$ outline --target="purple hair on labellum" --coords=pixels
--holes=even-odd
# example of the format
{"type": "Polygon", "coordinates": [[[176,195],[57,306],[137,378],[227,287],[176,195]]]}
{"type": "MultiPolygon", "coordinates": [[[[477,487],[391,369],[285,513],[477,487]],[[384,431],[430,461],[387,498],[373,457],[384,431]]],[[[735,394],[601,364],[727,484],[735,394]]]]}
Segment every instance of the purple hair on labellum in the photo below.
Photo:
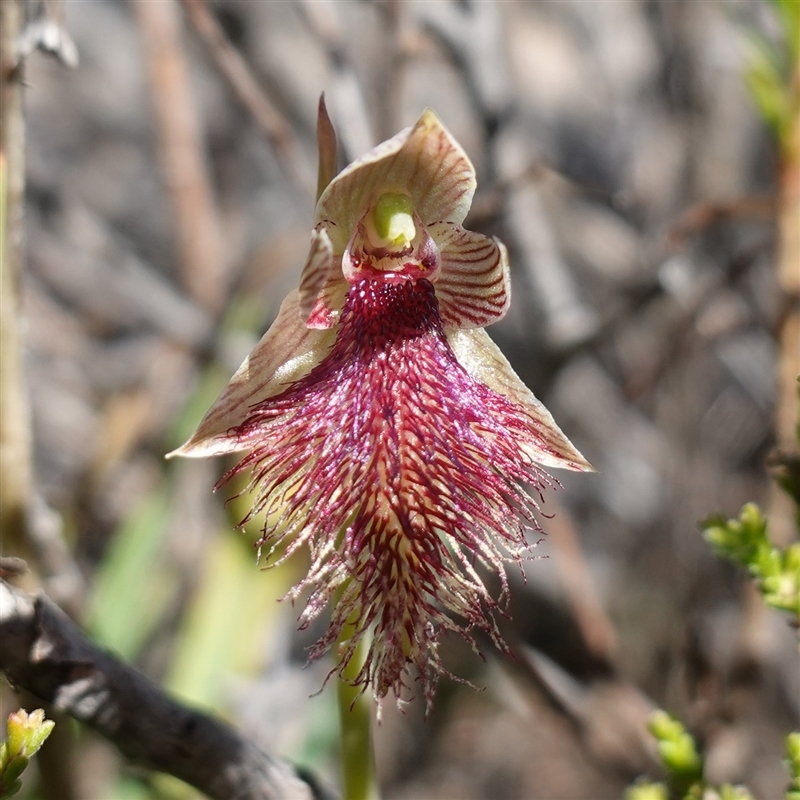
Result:
{"type": "Polygon", "coordinates": [[[330,626],[310,652],[316,658],[344,638],[340,674],[364,636],[371,636],[369,652],[354,685],[371,689],[379,703],[391,689],[399,700],[408,686],[408,667],[414,665],[429,706],[438,676],[444,672],[437,646],[443,631],[457,631],[475,647],[474,633],[481,630],[503,649],[494,614],[507,602],[506,562],[520,561],[529,551],[527,533],[541,531],[536,517],[544,489],[558,485],[544,467],[591,470],[481,328],[504,315],[510,298],[506,250],[501,243],[460,227],[474,193],[474,171],[466,156],[431,112],[425,112],[416,125],[382,144],[339,174],[320,193],[310,251],[298,290],[284,302],[279,317],[215,403],[192,438],[175,454],[198,456],[246,450],[246,455],[222,480],[248,473],[255,503],[246,519],[265,518],[260,547],[285,559],[303,547],[311,553],[310,570],[288,597],[308,596],[299,622],[303,628],[331,606],[330,626]],[[481,576],[487,572],[500,575],[501,593],[493,598],[481,576]]]}

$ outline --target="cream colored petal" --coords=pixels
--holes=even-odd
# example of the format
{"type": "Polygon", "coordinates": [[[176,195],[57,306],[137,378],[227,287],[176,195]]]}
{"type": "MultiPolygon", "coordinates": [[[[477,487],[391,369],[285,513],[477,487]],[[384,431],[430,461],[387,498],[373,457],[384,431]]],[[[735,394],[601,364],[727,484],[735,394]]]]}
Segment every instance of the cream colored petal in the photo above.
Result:
{"type": "Polygon", "coordinates": [[[335,259],[332,244],[325,225],[321,224],[313,231],[308,257],[302,271],[299,290],[300,296],[299,314],[309,328],[326,329],[334,326],[338,320],[339,314],[343,305],[348,285],[342,274],[341,258],[335,259]]]}
{"type": "Polygon", "coordinates": [[[320,198],[316,210],[316,221],[330,220],[336,223],[338,229],[331,233],[335,252],[342,252],[355,225],[368,205],[374,203],[379,195],[390,192],[406,193],[410,196],[416,212],[426,225],[444,220],[459,224],[465,219],[476,187],[474,169],[468,157],[431,110],[426,110],[414,125],[374,148],[342,171],[328,186],[320,198]]]}
{"type": "Polygon", "coordinates": [[[231,434],[232,429],[241,424],[253,405],[280,392],[293,382],[303,377],[324,358],[335,338],[334,330],[312,330],[306,327],[299,311],[299,292],[295,291],[283,301],[278,317],[243,363],[202,420],[196,431],[186,443],[167,456],[205,457],[249,449],[253,444],[231,434]]]}
{"type": "Polygon", "coordinates": [[[523,408],[536,421],[535,434],[541,441],[541,446],[528,446],[526,450],[531,458],[543,466],[568,469],[578,471],[592,471],[593,469],[557,426],[550,413],[518,377],[505,357],[483,329],[455,329],[447,331],[447,337],[459,363],[476,379],[523,408]]]}
{"type": "Polygon", "coordinates": [[[499,241],[448,223],[437,223],[428,229],[439,247],[441,260],[440,274],[434,283],[443,321],[446,327],[469,328],[484,327],[497,321],[506,313],[510,300],[510,290],[508,256],[505,246],[499,241]]]}
{"type": "Polygon", "coordinates": [[[307,327],[319,330],[329,329],[337,325],[350,285],[339,276],[331,276],[321,289],[317,296],[308,316],[304,316],[307,327]]]}

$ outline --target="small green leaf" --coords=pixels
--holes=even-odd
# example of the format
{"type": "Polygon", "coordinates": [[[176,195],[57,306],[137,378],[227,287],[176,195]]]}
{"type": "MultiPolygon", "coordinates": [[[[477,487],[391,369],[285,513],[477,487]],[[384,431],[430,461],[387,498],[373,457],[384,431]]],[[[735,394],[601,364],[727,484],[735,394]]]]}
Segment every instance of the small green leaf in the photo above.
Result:
{"type": "Polygon", "coordinates": [[[685,731],[683,725],[676,719],[663,710],[658,710],[653,713],[648,721],[648,729],[655,738],[660,741],[670,741],[682,735],[685,731]]]}
{"type": "Polygon", "coordinates": [[[28,714],[23,708],[9,715],[7,722],[7,745],[11,759],[19,757],[29,758],[37,752],[52,730],[54,726],[53,722],[45,719],[43,710],[38,709],[28,714]]]}
{"type": "Polygon", "coordinates": [[[0,798],[6,798],[15,794],[22,787],[19,778],[27,766],[31,757],[38,751],[53,729],[54,723],[46,719],[42,710],[38,709],[28,714],[23,708],[9,715],[7,722],[7,737],[0,747],[0,798]]]}
{"type": "Polygon", "coordinates": [[[657,740],[659,755],[673,782],[687,790],[691,784],[701,782],[704,768],[703,761],[698,752],[694,741],[681,722],[661,709],[652,714],[647,726],[657,740]]]}
{"type": "Polygon", "coordinates": [[[787,794],[787,800],[796,800],[791,796],[794,792],[800,799],[800,730],[789,734],[786,738],[785,742],[786,756],[786,764],[790,777],[790,785],[787,794]]]}
{"type": "Polygon", "coordinates": [[[737,785],[737,786],[725,784],[720,787],[718,793],[720,800],[754,800],[752,793],[746,787],[737,785]]]}
{"type": "Polygon", "coordinates": [[[764,551],[769,545],[766,535],[766,521],[757,505],[748,502],[741,510],[738,519],[727,520],[720,516],[714,516],[701,523],[705,538],[720,555],[747,567],[752,567],[764,555],[764,551]]]}
{"type": "Polygon", "coordinates": [[[3,784],[9,784],[16,783],[28,765],[29,759],[23,756],[18,756],[10,761],[3,772],[2,778],[3,784]]]}
{"type": "Polygon", "coordinates": [[[22,786],[22,785],[20,780],[16,780],[6,786],[4,784],[0,789],[0,798],[4,800],[18,793],[22,786]]]}
{"type": "Polygon", "coordinates": [[[766,603],[774,608],[792,613],[800,620],[800,543],[796,542],[784,549],[772,546],[767,537],[767,523],[758,507],[750,502],[742,508],[738,519],[728,520],[718,517],[711,517],[703,523],[704,536],[719,555],[745,566],[756,580],[766,603]]]}
{"type": "Polygon", "coordinates": [[[669,800],[669,794],[667,786],[662,783],[653,783],[645,781],[641,781],[628,788],[625,794],[625,800],[669,800]]]}

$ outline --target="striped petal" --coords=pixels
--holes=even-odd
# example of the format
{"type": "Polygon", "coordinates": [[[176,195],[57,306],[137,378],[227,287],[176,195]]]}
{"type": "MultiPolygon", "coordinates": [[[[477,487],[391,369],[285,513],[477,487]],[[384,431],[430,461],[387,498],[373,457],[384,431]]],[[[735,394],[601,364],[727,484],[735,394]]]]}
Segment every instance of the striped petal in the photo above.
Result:
{"type": "Polygon", "coordinates": [[[494,391],[506,397],[527,414],[530,419],[532,435],[522,445],[530,458],[545,467],[561,468],[576,471],[593,471],[593,468],[561,431],[550,413],[516,374],[506,358],[483,329],[452,329],[447,332],[448,341],[458,361],[472,377],[486,385],[494,391]]]}
{"type": "Polygon", "coordinates": [[[409,667],[415,667],[429,707],[438,675],[447,673],[436,648],[444,631],[459,631],[473,647],[479,631],[504,650],[495,615],[509,603],[505,565],[527,557],[527,534],[541,531],[538,520],[543,490],[559,485],[544,467],[592,470],[482,329],[504,315],[510,300],[508,256],[501,242],[461,228],[475,190],[475,175],[470,161],[432,112],[426,111],[415,125],[375,148],[335,177],[335,138],[321,102],[319,196],[310,248],[298,289],[285,300],[274,323],[210,409],[190,441],[170,455],[202,456],[249,451],[220,482],[248,472],[255,503],[244,521],[264,517],[260,547],[274,563],[308,548],[311,567],[287,597],[308,599],[299,624],[305,629],[332,604],[328,630],[310,651],[313,658],[340,643],[345,625],[356,627],[340,654],[339,674],[355,686],[372,690],[378,702],[391,690],[400,698],[409,687],[409,667]],[[341,673],[368,629],[373,639],[358,676],[341,673]],[[497,596],[483,582],[487,571],[500,578],[497,596]]]}
{"type": "Polygon", "coordinates": [[[466,230],[459,226],[441,222],[429,226],[429,231],[440,250],[441,272],[435,284],[443,321],[445,327],[470,328],[484,327],[497,321],[506,313],[510,300],[510,291],[508,257],[505,246],[497,240],[466,230]]]}
{"type": "Polygon", "coordinates": [[[235,431],[250,413],[253,406],[285,390],[287,386],[300,379],[309,372],[324,358],[335,338],[334,331],[311,330],[304,324],[299,309],[299,291],[294,291],[282,303],[278,317],[243,363],[202,420],[196,431],[186,443],[167,456],[205,457],[250,449],[257,442],[235,431]]]}
{"type": "Polygon", "coordinates": [[[444,220],[459,224],[464,220],[469,209],[476,186],[474,169],[468,157],[432,111],[426,110],[414,125],[374,148],[341,172],[328,186],[319,199],[316,210],[316,222],[331,221],[336,222],[336,229],[330,232],[336,253],[344,252],[349,236],[366,208],[375,202],[380,194],[391,192],[407,193],[415,210],[425,225],[444,220]]]}
{"type": "Polygon", "coordinates": [[[319,225],[312,233],[310,249],[302,274],[299,290],[299,313],[309,328],[318,329],[329,329],[337,323],[347,289],[347,285],[342,276],[341,258],[335,258],[331,239],[325,226],[319,225]]]}

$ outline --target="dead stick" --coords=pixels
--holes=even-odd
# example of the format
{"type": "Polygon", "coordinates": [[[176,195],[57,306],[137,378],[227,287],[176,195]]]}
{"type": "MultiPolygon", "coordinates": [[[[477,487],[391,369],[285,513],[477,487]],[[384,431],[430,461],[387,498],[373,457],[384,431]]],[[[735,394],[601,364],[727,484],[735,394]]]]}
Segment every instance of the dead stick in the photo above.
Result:
{"type": "Polygon", "coordinates": [[[16,44],[24,23],[24,6],[21,0],[9,0],[0,4],[0,213],[0,362],[0,530],[2,534],[2,549],[8,554],[32,557],[27,535],[27,512],[31,490],[31,431],[29,399],[22,358],[22,327],[19,314],[20,286],[24,257],[25,131],[23,104],[23,63],[16,44]]]}
{"type": "Polygon", "coordinates": [[[292,764],[266,754],[240,736],[225,723],[179,704],[141,673],[94,645],[58,607],[44,595],[32,596],[0,580],[0,669],[15,687],[22,688],[88,726],[112,742],[124,756],[137,765],[171,774],[216,800],[310,800],[327,796],[301,777],[292,764]]]}
{"type": "MultiPolygon", "coordinates": [[[[797,432],[800,421],[800,396],[798,382],[800,375],[800,57],[795,64],[790,86],[791,100],[795,114],[781,143],[781,158],[779,172],[779,197],[776,217],[778,234],[777,259],[778,280],[785,299],[785,308],[777,335],[779,348],[774,429],[776,443],[780,451],[788,454],[798,450],[797,432]]],[[[770,529],[774,542],[786,547],[795,537],[795,510],[789,498],[773,482],[769,505],[770,529]]]]}
{"type": "Polygon", "coordinates": [[[558,567],[568,602],[587,648],[594,656],[610,665],[614,665],[617,647],[616,631],[597,594],[591,573],[571,516],[564,507],[558,507],[553,518],[548,524],[548,531],[556,553],[558,567]]]}
{"type": "Polygon", "coordinates": [[[183,283],[191,296],[209,311],[220,312],[225,299],[225,273],[219,221],[216,212],[198,112],[193,97],[189,71],[181,38],[182,22],[176,0],[137,0],[134,4],[145,40],[163,167],[175,219],[177,244],[183,283]]]}
{"type": "Polygon", "coordinates": [[[264,91],[238,50],[233,46],[219,22],[209,10],[204,0],[181,0],[192,26],[207,46],[216,67],[230,86],[239,101],[252,116],[270,143],[287,175],[297,186],[305,191],[309,188],[309,176],[299,160],[290,125],[276,108],[264,91]]]}

